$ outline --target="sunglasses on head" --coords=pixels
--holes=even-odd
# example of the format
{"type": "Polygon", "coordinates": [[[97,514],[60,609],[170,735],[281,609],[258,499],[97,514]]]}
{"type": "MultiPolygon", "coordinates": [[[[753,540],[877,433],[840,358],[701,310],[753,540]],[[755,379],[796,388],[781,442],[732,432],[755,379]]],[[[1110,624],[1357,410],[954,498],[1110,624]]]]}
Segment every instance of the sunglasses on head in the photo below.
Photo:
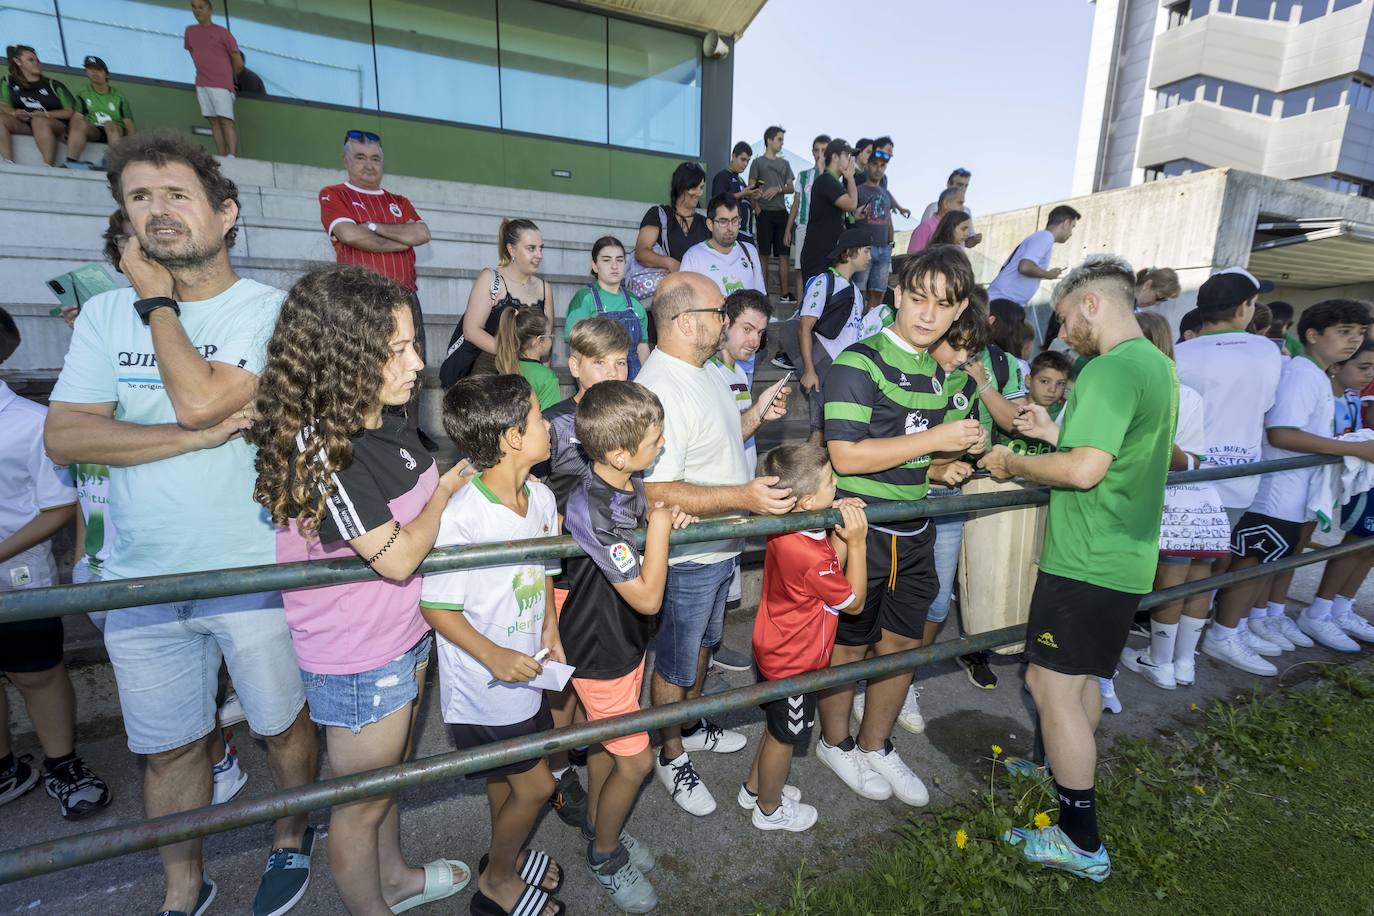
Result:
{"type": "Polygon", "coordinates": [[[958,168],[952,173],[953,177],[957,177],[966,178],[971,176],[971,172],[969,170],[962,168],[958,168]]]}
{"type": "Polygon", "coordinates": [[[892,154],[884,150],[876,150],[871,153],[871,158],[876,160],[885,162],[891,160],[892,154]]]}
{"type": "Polygon", "coordinates": [[[369,131],[353,130],[349,130],[346,134],[346,140],[356,140],[371,143],[380,143],[380,135],[369,131]]]}

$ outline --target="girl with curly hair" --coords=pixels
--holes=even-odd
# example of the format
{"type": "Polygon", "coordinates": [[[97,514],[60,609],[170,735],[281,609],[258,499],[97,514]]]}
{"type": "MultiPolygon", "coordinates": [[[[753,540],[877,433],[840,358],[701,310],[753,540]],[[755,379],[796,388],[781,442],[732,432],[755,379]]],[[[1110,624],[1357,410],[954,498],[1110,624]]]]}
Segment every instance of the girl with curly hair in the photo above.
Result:
{"type": "MultiPolygon", "coordinates": [[[[335,266],[307,272],[292,288],[281,309],[258,386],[257,419],[247,437],[258,447],[256,497],[277,525],[277,562],[362,557],[379,576],[363,581],[284,592],[284,603],[312,720],[324,728],[333,774],[341,776],[399,763],[407,756],[434,637],[419,610],[421,577],[413,573],[435,543],[443,507],[464,482],[462,464],[443,475],[403,418],[385,410],[407,404],[424,364],[415,348],[415,332],[407,291],[389,279],[355,266],[335,266]]],[[[401,854],[397,801],[390,795],[336,807],[331,816],[330,866],[341,897],[351,914],[396,912],[454,894],[468,883],[470,870],[461,861],[440,859],[421,868],[408,867],[401,854]]]]}

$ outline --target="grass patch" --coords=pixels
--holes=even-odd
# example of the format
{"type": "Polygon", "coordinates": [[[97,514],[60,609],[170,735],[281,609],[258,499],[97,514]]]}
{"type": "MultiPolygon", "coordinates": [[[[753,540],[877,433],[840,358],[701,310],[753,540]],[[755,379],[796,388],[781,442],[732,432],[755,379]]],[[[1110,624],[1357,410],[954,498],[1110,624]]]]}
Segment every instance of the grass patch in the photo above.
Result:
{"type": "Polygon", "coordinates": [[[1312,686],[1195,710],[1197,731],[1165,743],[1121,739],[1100,761],[1098,791],[1105,840],[1113,861],[1113,875],[1103,886],[1031,865],[998,838],[1012,824],[1044,823],[1058,815],[1048,783],[1009,776],[994,761],[1001,749],[989,748],[989,785],[976,798],[912,820],[878,851],[865,871],[835,877],[799,870],[788,905],[768,912],[778,916],[886,914],[1128,914],[1132,916],[1237,913],[1339,913],[1360,911],[1374,882],[1374,832],[1370,813],[1374,790],[1374,676],[1339,667],[1312,686]]]}

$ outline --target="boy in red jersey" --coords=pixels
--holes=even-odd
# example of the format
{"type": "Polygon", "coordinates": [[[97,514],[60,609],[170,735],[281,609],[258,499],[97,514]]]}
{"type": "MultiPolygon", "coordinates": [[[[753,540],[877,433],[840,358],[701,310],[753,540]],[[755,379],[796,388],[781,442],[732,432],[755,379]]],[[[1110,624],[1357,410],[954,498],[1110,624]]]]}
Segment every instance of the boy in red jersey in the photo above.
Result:
{"type": "MultiPolygon", "coordinates": [[[[768,539],[761,600],[753,633],[753,649],[760,680],[777,680],[829,667],[840,613],[857,613],[863,608],[867,585],[865,550],[868,523],[859,499],[835,500],[835,477],[825,449],[807,442],[776,447],[763,458],[761,473],[776,477],[797,496],[794,513],[839,508],[843,521],[828,538],[823,530],[807,530],[775,535],[768,539]]],[[[763,704],[767,726],[747,781],[742,786],[737,800],[742,808],[752,811],[752,823],[761,830],[804,831],[817,822],[816,808],[800,803],[800,790],[786,784],[794,749],[808,745],[815,714],[815,697],[811,694],[786,697],[763,704]]]]}

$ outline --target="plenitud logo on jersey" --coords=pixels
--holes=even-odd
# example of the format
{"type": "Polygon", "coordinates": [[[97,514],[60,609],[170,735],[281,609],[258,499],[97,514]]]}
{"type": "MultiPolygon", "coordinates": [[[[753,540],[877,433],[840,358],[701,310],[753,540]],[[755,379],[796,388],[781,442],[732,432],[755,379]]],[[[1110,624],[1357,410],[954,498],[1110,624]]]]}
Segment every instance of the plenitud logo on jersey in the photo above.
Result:
{"type": "Polygon", "coordinates": [[[929,427],[929,421],[919,410],[908,414],[905,423],[905,433],[909,435],[912,434],[926,431],[929,427]]]}
{"type": "Polygon", "coordinates": [[[524,566],[517,571],[511,581],[513,593],[518,606],[518,618],[515,624],[507,628],[508,635],[518,632],[529,633],[538,631],[543,619],[543,606],[545,595],[545,573],[541,566],[524,566]],[[527,616],[527,612],[534,612],[527,616]]]}
{"type": "Polygon", "coordinates": [[[405,461],[407,470],[414,470],[417,466],[417,461],[403,446],[399,451],[400,456],[405,461]]]}
{"type": "Polygon", "coordinates": [[[609,557],[613,565],[622,573],[628,573],[634,568],[636,560],[633,549],[626,543],[613,544],[608,550],[609,557]]]}
{"type": "Polygon", "coordinates": [[[394,201],[389,204],[388,209],[392,215],[398,218],[402,218],[402,211],[399,205],[394,201]]]}

